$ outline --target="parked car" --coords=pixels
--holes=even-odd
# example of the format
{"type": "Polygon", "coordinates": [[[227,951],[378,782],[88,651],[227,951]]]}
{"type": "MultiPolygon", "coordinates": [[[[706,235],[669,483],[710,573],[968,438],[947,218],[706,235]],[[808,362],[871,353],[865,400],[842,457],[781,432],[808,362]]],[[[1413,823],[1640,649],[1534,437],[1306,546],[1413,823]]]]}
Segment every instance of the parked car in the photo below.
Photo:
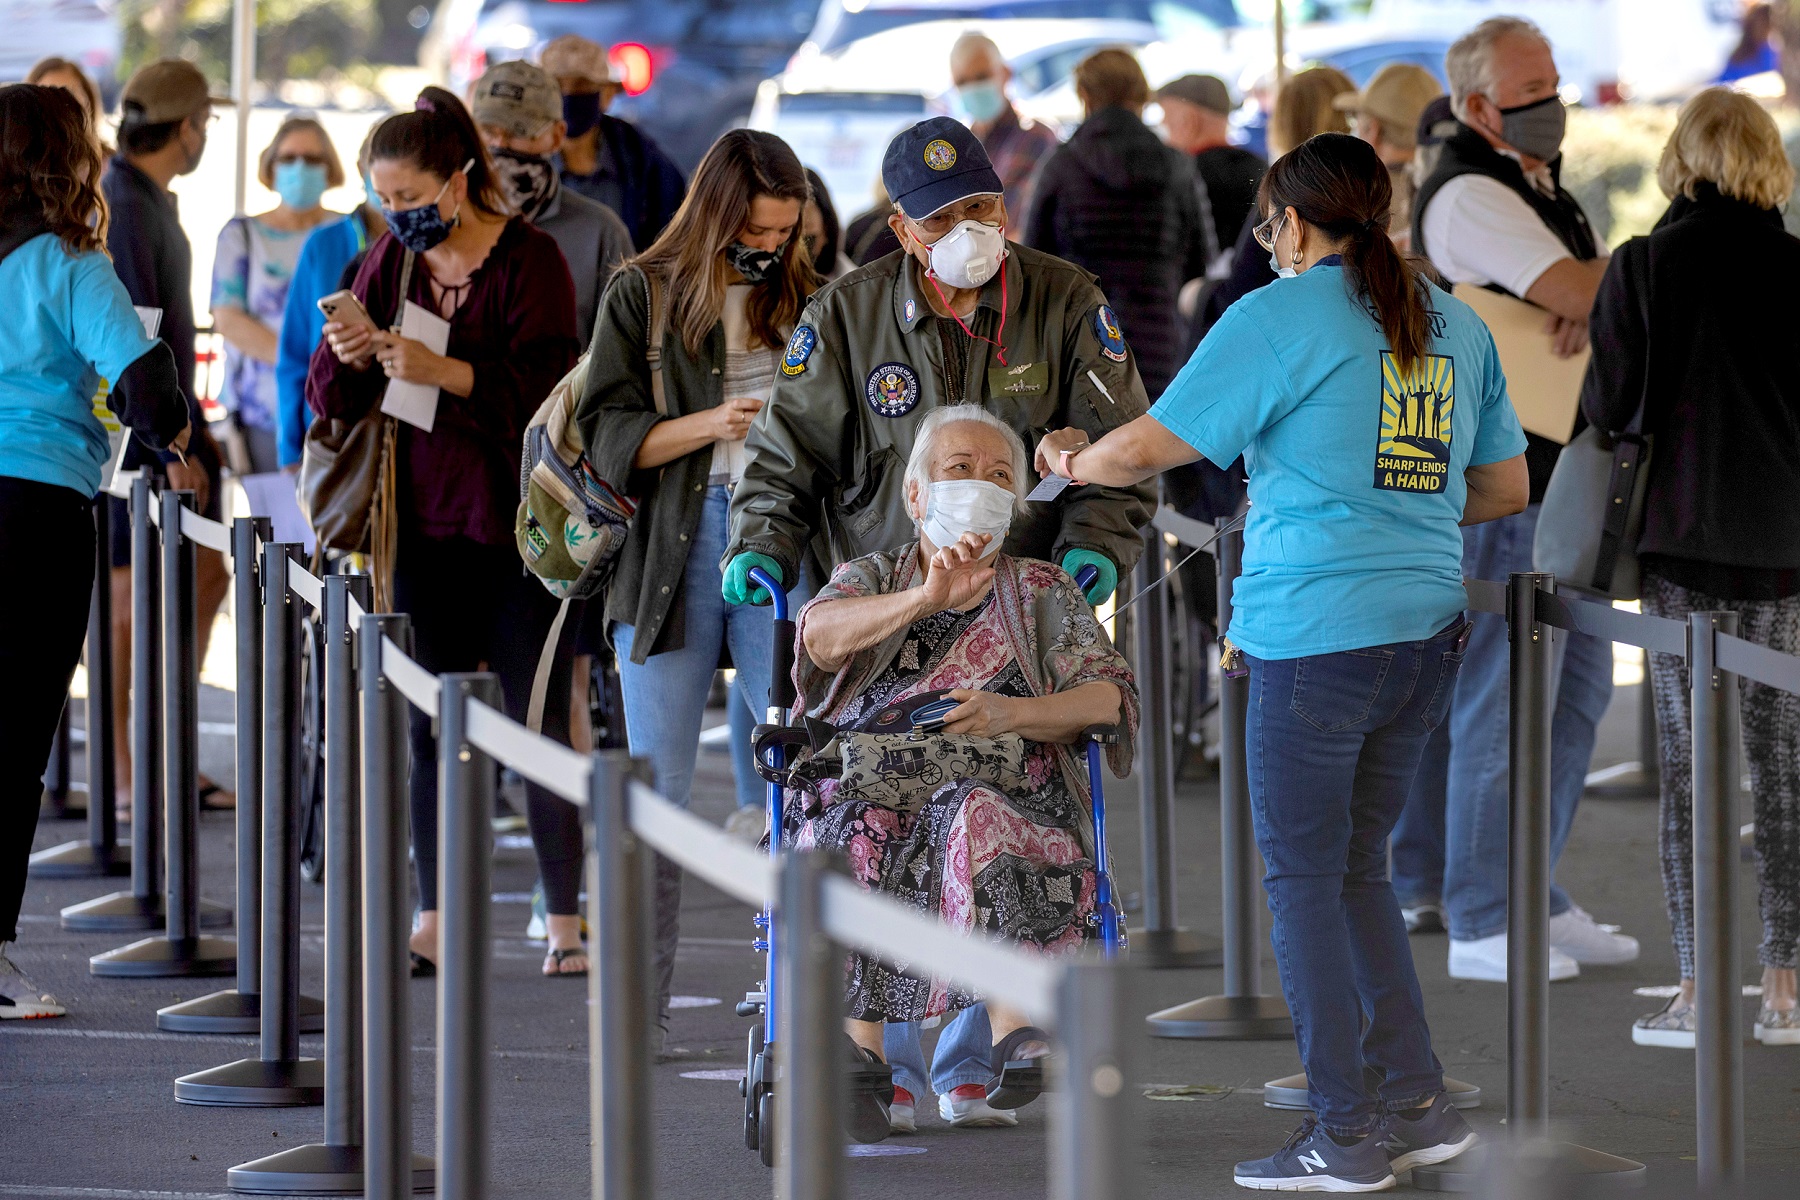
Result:
{"type": "Polygon", "coordinates": [[[516,58],[535,58],[547,42],[565,33],[577,33],[613,49],[616,63],[625,47],[635,58],[632,86],[608,111],[635,123],[690,172],[721,131],[745,123],[760,81],[783,68],[816,20],[817,0],[443,0],[421,52],[421,65],[460,95],[493,62],[516,58]]]}
{"type": "Polygon", "coordinates": [[[79,63],[99,84],[104,104],[110,108],[119,90],[118,68],[121,46],[121,34],[113,0],[0,0],[0,24],[9,34],[0,45],[0,81],[22,80],[32,65],[45,56],[56,55],[79,63]]]}

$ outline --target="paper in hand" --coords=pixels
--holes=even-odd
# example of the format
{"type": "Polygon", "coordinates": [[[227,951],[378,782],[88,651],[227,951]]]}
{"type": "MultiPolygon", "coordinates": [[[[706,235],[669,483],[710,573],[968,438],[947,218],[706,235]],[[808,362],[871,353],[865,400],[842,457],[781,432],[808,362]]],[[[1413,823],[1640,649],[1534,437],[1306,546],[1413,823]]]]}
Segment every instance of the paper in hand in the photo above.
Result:
{"type": "Polygon", "coordinates": [[[1042,502],[1054,499],[1070,486],[1072,481],[1064,476],[1053,474],[1044,478],[1026,497],[1027,501],[1042,502]]]}
{"type": "MultiPolygon", "coordinates": [[[[436,386],[389,379],[380,411],[429,432],[433,429],[440,391],[436,386]]],[[[409,300],[404,305],[399,336],[420,342],[434,353],[443,355],[447,349],[450,327],[449,322],[409,300]]]]}

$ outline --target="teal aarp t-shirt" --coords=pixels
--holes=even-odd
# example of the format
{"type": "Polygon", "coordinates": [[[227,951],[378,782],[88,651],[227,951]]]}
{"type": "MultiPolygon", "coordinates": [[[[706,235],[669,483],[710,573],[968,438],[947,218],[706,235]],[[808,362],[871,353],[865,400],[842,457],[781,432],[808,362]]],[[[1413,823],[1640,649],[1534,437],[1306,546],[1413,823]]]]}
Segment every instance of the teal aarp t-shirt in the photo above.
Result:
{"type": "Polygon", "coordinates": [[[109,259],[99,251],[72,255],[55,235],[46,233],[21,245],[0,262],[0,297],[6,297],[5,318],[0,320],[0,475],[66,487],[90,496],[97,491],[108,452],[107,433],[92,409],[100,378],[115,380],[153,345],[109,259]]]}
{"type": "Polygon", "coordinates": [[[1460,573],[1466,467],[1495,463],[1525,452],[1525,437],[1510,403],[1490,332],[1466,305],[1435,287],[1426,292],[1433,335],[1426,359],[1403,375],[1367,302],[1347,293],[1343,268],[1327,259],[1296,278],[1279,280],[1234,303],[1151,411],[1150,415],[1221,468],[1243,454],[1248,469],[1250,502],[1242,576],[1236,585],[1230,638],[1259,659],[1285,659],[1426,638],[1447,625],[1466,604],[1460,573]]]}

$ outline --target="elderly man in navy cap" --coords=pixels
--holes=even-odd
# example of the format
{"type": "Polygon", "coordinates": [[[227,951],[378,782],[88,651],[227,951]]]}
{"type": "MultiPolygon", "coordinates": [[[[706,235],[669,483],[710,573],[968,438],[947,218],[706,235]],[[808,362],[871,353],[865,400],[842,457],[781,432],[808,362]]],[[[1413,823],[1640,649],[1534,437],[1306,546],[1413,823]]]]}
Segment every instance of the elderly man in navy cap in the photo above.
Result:
{"type": "MultiPolygon", "coordinates": [[[[1092,275],[1073,264],[1010,241],[1002,183],[976,135],[955,120],[938,116],[897,134],[884,157],[883,179],[895,209],[888,220],[902,248],[827,285],[812,298],[786,348],[771,399],[748,434],[746,472],[733,497],[724,589],[732,603],[764,599],[747,574],[760,565],[793,590],[803,562],[813,561],[828,575],[837,564],[911,543],[917,536],[904,502],[903,476],[921,420],[940,405],[978,405],[1006,422],[1031,446],[1045,430],[1074,425],[1096,439],[1147,411],[1145,392],[1126,335],[1092,275]]],[[[1143,549],[1140,530],[1152,515],[1153,489],[1077,485],[1046,502],[1029,504],[1012,522],[1004,552],[1058,563],[1071,577],[1090,564],[1098,569],[1087,599],[1096,604],[1110,595],[1143,549]]],[[[979,1005],[960,1012],[940,1038],[928,1081],[916,1024],[889,1024],[885,1041],[898,1091],[890,1115],[896,1133],[914,1130],[914,1098],[933,1088],[942,1119],[958,1126],[1017,1124],[1012,1112],[987,1105],[992,1035],[985,1009],[979,1005]]]]}

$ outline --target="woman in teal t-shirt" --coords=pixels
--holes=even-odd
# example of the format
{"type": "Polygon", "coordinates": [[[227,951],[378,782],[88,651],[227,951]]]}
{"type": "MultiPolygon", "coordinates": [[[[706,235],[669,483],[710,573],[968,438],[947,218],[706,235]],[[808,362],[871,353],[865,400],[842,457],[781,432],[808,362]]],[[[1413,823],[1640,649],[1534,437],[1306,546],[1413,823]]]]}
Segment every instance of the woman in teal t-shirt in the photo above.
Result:
{"type": "Polygon", "coordinates": [[[14,84],[0,89],[0,296],[6,297],[6,319],[0,322],[0,576],[12,582],[0,595],[0,677],[7,687],[7,719],[0,723],[0,1019],[63,1016],[63,1009],[27,982],[5,953],[16,927],[42,794],[41,776],[82,645],[96,570],[95,528],[91,508],[108,454],[108,433],[93,409],[101,378],[112,381],[107,401],[124,425],[157,447],[186,446],[188,418],[169,347],[147,335],[104,251],[105,209],[97,186],[102,165],[80,104],[61,88],[14,84]]]}
{"type": "Polygon", "coordinates": [[[1488,330],[1465,305],[1422,280],[1395,251],[1387,233],[1390,175],[1367,144],[1343,134],[1323,134],[1276,161],[1263,179],[1257,236],[1281,278],[1232,306],[1151,411],[1089,447],[1076,429],[1049,434],[1039,446],[1039,469],[1106,486],[1125,486],[1204,456],[1222,468],[1244,454],[1251,505],[1227,648],[1249,667],[1251,696],[1246,748],[1254,819],[1273,919],[1273,941],[1310,1088],[1314,1118],[1276,1155],[1237,1165],[1236,1182],[1261,1190],[1379,1190],[1394,1185],[1394,1172],[1451,1158],[1475,1140],[1446,1098],[1398,905],[1388,881],[1385,849],[1432,729],[1444,718],[1466,640],[1459,527],[1522,511],[1528,501],[1523,439],[1488,330]]]}

